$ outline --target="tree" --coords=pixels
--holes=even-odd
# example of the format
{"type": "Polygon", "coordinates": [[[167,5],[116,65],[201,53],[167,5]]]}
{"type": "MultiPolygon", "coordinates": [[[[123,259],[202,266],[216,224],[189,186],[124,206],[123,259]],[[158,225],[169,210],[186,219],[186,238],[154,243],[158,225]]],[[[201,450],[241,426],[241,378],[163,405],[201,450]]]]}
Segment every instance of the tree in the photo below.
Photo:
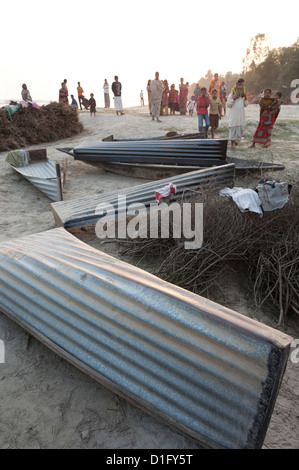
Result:
{"type": "Polygon", "coordinates": [[[264,60],[267,56],[269,52],[269,38],[266,34],[262,33],[258,33],[253,37],[251,38],[249,47],[246,52],[246,54],[242,61],[243,63],[243,68],[242,72],[245,73],[249,72],[253,68],[264,60]]]}

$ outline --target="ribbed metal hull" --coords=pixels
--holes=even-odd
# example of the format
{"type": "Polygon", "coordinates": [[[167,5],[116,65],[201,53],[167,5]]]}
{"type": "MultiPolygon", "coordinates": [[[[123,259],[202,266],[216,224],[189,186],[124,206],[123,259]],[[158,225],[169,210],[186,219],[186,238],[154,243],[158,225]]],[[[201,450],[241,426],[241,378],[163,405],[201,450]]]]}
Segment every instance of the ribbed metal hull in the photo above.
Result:
{"type": "Polygon", "coordinates": [[[204,139],[204,133],[193,133],[179,134],[175,132],[170,132],[166,134],[167,135],[148,138],[141,138],[133,139],[135,138],[123,139],[114,139],[114,136],[112,135],[102,139],[102,141],[126,142],[134,141],[161,140],[193,139],[204,139]]]}
{"type": "Polygon", "coordinates": [[[52,200],[55,201],[59,201],[60,199],[59,187],[57,179],[56,168],[55,164],[50,160],[43,162],[33,163],[26,167],[13,167],[11,164],[11,167],[42,192],[52,200]]]}
{"type": "Polygon", "coordinates": [[[126,195],[127,206],[133,203],[141,203],[148,207],[155,202],[155,192],[171,182],[176,185],[177,191],[172,200],[174,200],[191,191],[207,191],[227,186],[234,185],[234,163],[222,166],[195,171],[147,183],[120,191],[120,190],[104,194],[85,197],[67,201],[56,202],[51,204],[53,214],[57,225],[67,228],[89,224],[97,222],[100,218],[96,210],[98,205],[105,203],[114,205],[116,217],[118,213],[118,195],[126,195]]]}
{"type": "Polygon", "coordinates": [[[94,378],[144,409],[197,439],[207,447],[226,448],[260,448],[262,444],[283,374],[292,338],[224,307],[165,282],[148,273],[87,246],[61,228],[0,244],[0,309],[55,351],[94,378]]]}
{"type": "Polygon", "coordinates": [[[162,140],[127,140],[111,141],[89,142],[83,143],[72,149],[71,153],[75,159],[85,161],[141,163],[172,164],[184,165],[207,166],[220,165],[224,164],[226,160],[227,140],[191,139],[176,139],[162,140]]]}

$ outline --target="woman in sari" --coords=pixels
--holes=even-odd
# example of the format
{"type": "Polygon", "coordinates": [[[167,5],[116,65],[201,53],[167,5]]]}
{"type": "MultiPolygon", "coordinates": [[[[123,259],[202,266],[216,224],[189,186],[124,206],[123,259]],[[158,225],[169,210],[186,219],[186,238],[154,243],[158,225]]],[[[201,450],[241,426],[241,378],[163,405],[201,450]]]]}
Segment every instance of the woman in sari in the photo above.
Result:
{"type": "Polygon", "coordinates": [[[181,82],[179,86],[179,103],[180,113],[181,115],[185,115],[187,113],[187,109],[188,91],[188,87],[185,83],[184,85],[184,79],[182,78],[181,77],[180,82],[181,82]]]}
{"type": "Polygon", "coordinates": [[[254,148],[256,143],[261,144],[265,148],[270,146],[272,132],[275,121],[275,113],[271,113],[272,109],[272,104],[275,100],[271,96],[272,91],[269,88],[264,90],[263,97],[259,99],[260,113],[259,122],[256,130],[252,140],[252,143],[249,148],[254,148]]]}

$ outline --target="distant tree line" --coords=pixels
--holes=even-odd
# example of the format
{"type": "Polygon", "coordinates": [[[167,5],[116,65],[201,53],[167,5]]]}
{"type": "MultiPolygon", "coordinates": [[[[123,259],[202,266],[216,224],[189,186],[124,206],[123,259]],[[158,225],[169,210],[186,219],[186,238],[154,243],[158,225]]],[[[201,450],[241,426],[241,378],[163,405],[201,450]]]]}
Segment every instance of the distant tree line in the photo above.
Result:
{"type": "MultiPolygon", "coordinates": [[[[251,39],[250,45],[243,60],[243,67],[241,72],[237,74],[230,71],[223,75],[219,74],[220,80],[225,82],[228,94],[240,76],[245,79],[246,90],[251,92],[257,101],[259,97],[260,91],[267,87],[271,88],[274,91],[281,91],[284,98],[290,97],[293,90],[291,84],[294,79],[299,79],[299,37],[292,46],[275,48],[270,50],[268,43],[268,37],[264,34],[259,33],[251,39]]],[[[209,84],[217,70],[214,71],[208,70],[205,76],[200,78],[198,82],[200,86],[208,88],[209,84]]],[[[196,85],[194,82],[190,87],[191,95],[196,85]]]]}

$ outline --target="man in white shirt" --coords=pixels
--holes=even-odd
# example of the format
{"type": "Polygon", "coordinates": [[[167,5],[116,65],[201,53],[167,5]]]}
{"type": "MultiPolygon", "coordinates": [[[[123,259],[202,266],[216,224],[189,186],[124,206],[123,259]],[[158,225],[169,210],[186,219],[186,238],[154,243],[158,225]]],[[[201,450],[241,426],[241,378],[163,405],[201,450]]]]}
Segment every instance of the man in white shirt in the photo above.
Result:
{"type": "Polygon", "coordinates": [[[109,88],[109,84],[107,82],[107,78],[106,80],[105,78],[103,87],[104,91],[104,102],[105,108],[110,108],[110,103],[109,88]]]}

